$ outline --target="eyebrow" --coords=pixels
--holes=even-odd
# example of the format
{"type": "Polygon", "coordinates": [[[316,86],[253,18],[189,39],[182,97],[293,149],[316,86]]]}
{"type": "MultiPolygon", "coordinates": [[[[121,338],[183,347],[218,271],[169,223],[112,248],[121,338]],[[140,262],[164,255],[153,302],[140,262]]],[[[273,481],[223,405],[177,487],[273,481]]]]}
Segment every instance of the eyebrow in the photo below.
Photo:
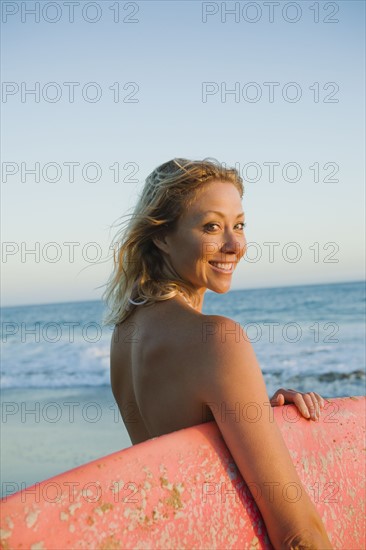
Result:
{"type": "MultiPolygon", "coordinates": [[[[207,214],[212,213],[219,215],[220,217],[224,217],[224,214],[222,212],[209,210],[202,213],[202,216],[206,216],[207,214]]],[[[246,213],[242,212],[235,217],[238,218],[245,215],[245,214],[246,213]]]]}

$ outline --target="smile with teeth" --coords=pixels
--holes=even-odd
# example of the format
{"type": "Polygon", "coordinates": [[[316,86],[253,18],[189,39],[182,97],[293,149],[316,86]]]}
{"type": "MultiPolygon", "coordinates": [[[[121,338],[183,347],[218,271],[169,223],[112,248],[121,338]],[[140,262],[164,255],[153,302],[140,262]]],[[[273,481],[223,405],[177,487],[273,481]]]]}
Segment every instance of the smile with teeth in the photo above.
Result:
{"type": "Polygon", "coordinates": [[[215,269],[222,272],[229,273],[233,272],[235,264],[232,262],[228,263],[209,261],[210,265],[215,269]]]}

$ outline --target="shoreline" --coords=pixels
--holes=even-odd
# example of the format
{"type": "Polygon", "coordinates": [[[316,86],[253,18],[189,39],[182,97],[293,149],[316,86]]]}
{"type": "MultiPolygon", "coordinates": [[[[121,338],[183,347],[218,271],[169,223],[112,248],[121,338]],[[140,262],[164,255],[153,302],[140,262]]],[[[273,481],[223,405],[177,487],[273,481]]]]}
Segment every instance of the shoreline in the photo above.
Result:
{"type": "Polygon", "coordinates": [[[122,420],[110,388],[106,386],[102,387],[2,389],[1,394],[2,409],[1,424],[1,496],[9,495],[19,490],[101,457],[131,446],[131,442],[122,420]]]}

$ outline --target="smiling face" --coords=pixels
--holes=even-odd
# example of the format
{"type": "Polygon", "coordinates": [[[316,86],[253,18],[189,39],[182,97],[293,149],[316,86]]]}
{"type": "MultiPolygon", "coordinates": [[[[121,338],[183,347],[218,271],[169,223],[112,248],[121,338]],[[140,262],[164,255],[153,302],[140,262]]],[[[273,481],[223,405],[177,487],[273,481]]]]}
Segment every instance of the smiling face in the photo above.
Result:
{"type": "Polygon", "coordinates": [[[196,288],[198,294],[202,295],[208,289],[218,293],[224,293],[229,290],[234,269],[246,250],[246,242],[244,232],[244,216],[239,191],[232,183],[224,181],[213,181],[205,184],[197,197],[187,210],[180,218],[174,231],[167,233],[162,240],[153,239],[155,243],[165,254],[167,263],[186,281],[196,288]]]}

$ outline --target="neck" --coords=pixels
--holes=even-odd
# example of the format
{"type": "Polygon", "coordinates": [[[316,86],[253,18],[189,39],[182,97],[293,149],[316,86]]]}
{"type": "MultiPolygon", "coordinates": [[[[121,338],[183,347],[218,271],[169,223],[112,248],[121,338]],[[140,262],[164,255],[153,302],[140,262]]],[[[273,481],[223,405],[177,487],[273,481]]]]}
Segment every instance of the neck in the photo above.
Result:
{"type": "Polygon", "coordinates": [[[203,299],[203,295],[199,297],[199,300],[197,304],[195,306],[189,298],[187,298],[183,291],[179,291],[179,295],[182,296],[182,297],[189,306],[196,311],[200,312],[202,311],[203,299]]]}

